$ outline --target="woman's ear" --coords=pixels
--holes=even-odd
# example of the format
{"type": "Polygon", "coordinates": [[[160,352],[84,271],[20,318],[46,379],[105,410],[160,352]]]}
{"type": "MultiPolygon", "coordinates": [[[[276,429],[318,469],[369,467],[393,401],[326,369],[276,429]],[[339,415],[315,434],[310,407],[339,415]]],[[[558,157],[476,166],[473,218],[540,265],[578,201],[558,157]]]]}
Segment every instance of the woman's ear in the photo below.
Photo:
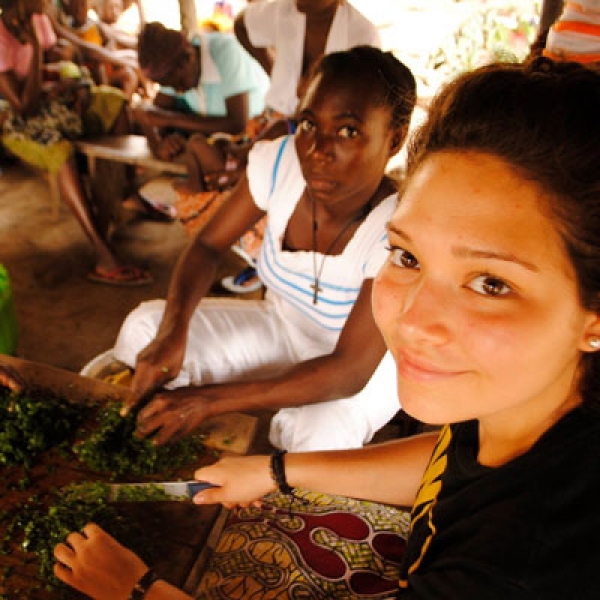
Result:
{"type": "Polygon", "coordinates": [[[402,147],[406,138],[408,131],[408,124],[401,127],[396,128],[393,132],[391,139],[390,146],[390,158],[397,154],[402,147]]]}
{"type": "Polygon", "coordinates": [[[584,352],[595,352],[600,350],[600,315],[594,313],[590,313],[587,325],[584,330],[584,334],[581,341],[579,349],[584,352]]]}

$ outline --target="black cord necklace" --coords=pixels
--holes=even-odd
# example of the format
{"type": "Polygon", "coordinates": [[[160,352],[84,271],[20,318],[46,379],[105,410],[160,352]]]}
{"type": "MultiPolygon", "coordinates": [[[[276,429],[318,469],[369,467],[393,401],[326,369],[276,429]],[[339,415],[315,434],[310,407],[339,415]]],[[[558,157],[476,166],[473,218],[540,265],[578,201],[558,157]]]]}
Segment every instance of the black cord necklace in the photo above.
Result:
{"type": "Polygon", "coordinates": [[[318,224],[316,218],[316,204],[314,198],[307,189],[311,201],[312,209],[312,247],[313,269],[313,278],[314,282],[309,286],[313,291],[313,305],[317,305],[319,292],[323,291],[319,285],[325,262],[327,257],[332,250],[343,235],[349,228],[353,224],[362,220],[368,215],[372,208],[372,197],[365,206],[344,225],[333,240],[329,245],[323,254],[320,266],[317,271],[317,261],[316,257],[317,247],[317,234],[318,224]]]}

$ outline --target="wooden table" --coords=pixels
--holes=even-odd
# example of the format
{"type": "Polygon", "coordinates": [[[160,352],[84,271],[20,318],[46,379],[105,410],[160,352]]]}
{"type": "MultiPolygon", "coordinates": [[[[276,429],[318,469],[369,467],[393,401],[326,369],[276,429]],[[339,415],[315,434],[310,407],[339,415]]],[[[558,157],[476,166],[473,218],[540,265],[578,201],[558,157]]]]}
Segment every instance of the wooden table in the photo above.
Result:
{"type": "MultiPolygon", "coordinates": [[[[227,516],[227,511],[220,506],[197,506],[187,502],[147,503],[135,504],[135,517],[144,523],[151,523],[155,534],[160,538],[162,556],[152,565],[162,577],[191,594],[198,588],[208,558],[227,516]]],[[[27,383],[67,398],[74,402],[88,402],[92,400],[117,401],[129,393],[128,388],[85,377],[38,363],[0,355],[0,364],[8,364],[15,368],[27,383]]],[[[247,453],[254,434],[257,418],[239,414],[233,414],[221,419],[207,421],[203,429],[207,432],[207,445],[229,452],[247,453]]],[[[30,472],[34,491],[65,485],[75,480],[85,480],[91,474],[79,464],[70,464],[50,454],[42,459],[30,472]]],[[[35,564],[26,564],[18,551],[0,555],[0,570],[10,567],[16,575],[11,581],[23,586],[17,597],[13,589],[4,590],[0,583],[0,596],[5,593],[8,598],[34,600],[53,600],[65,597],[46,590],[32,591],[28,588],[36,578],[37,568],[35,564]]],[[[4,508],[19,505],[31,495],[32,489],[18,491],[16,484],[23,475],[22,467],[0,468],[0,494],[4,508]]],[[[199,466],[213,462],[215,457],[208,455],[199,462],[199,466]]],[[[67,597],[77,599],[82,596],[74,592],[67,597]]]]}

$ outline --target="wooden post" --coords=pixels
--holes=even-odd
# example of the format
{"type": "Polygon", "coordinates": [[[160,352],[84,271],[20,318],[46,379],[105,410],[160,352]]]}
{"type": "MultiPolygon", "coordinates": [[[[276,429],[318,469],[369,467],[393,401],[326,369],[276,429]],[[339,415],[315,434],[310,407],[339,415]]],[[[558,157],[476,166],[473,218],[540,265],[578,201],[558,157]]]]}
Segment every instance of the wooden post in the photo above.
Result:
{"type": "Polygon", "coordinates": [[[197,33],[198,27],[195,0],[179,0],[181,27],[183,31],[190,35],[197,33]]]}

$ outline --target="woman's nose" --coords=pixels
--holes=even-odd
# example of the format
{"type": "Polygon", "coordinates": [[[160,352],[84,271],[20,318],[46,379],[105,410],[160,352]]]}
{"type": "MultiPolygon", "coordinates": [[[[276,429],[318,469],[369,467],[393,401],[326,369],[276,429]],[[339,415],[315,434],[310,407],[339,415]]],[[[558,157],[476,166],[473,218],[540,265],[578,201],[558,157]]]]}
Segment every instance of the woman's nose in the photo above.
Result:
{"type": "Polygon", "coordinates": [[[419,342],[426,342],[434,344],[440,344],[447,340],[449,331],[447,323],[449,303],[447,294],[442,293],[440,287],[435,284],[422,281],[406,293],[405,300],[400,307],[396,319],[397,326],[402,337],[408,341],[419,342]]]}
{"type": "Polygon", "coordinates": [[[324,134],[317,134],[314,139],[314,141],[310,150],[310,155],[313,160],[324,161],[331,160],[334,156],[334,148],[332,136],[324,134]]]}

